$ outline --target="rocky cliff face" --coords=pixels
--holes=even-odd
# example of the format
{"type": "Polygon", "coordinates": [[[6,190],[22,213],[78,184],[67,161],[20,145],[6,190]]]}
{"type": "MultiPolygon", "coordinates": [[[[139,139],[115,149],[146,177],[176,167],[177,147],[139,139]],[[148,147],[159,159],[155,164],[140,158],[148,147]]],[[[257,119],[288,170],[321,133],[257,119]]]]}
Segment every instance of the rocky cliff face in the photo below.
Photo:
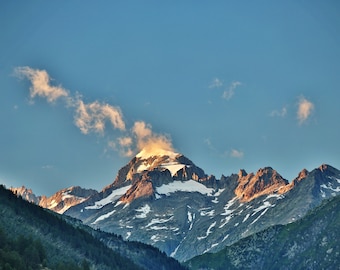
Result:
{"type": "Polygon", "coordinates": [[[267,194],[275,193],[280,192],[280,188],[284,187],[290,183],[274,170],[270,166],[265,168],[261,169],[254,175],[254,173],[248,174],[243,170],[239,171],[238,185],[235,190],[235,194],[244,202],[248,202],[252,200],[257,197],[267,194]]]}

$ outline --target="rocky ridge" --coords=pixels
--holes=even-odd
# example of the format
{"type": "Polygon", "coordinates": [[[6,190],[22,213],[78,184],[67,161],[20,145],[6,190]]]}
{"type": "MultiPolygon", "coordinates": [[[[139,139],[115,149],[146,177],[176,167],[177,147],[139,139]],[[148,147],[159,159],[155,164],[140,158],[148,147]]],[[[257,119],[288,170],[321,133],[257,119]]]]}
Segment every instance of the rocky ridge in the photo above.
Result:
{"type": "Polygon", "coordinates": [[[97,191],[90,189],[85,189],[78,186],[74,186],[67,188],[61,190],[57,192],[50,197],[42,196],[37,196],[33,193],[31,189],[27,189],[27,188],[23,186],[19,188],[11,188],[10,190],[17,195],[28,201],[36,204],[40,206],[51,210],[60,214],[62,214],[71,207],[80,203],[81,203],[90,197],[98,193],[97,191]]]}

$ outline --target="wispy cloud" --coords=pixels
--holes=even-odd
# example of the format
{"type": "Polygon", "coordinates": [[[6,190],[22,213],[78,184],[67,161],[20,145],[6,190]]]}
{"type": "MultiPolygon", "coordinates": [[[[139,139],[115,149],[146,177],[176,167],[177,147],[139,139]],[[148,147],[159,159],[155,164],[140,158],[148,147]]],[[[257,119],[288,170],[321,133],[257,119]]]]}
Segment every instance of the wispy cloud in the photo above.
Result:
{"type": "Polygon", "coordinates": [[[131,146],[133,142],[131,137],[121,137],[117,139],[119,140],[118,141],[121,146],[123,146],[127,147],[131,146]]]}
{"type": "Polygon", "coordinates": [[[315,107],[313,103],[302,96],[301,96],[298,103],[297,119],[298,119],[300,125],[302,124],[309,118],[315,107]]]}
{"type": "Polygon", "coordinates": [[[160,134],[153,133],[151,125],[147,125],[144,121],[136,121],[133,126],[132,130],[136,137],[137,141],[137,147],[138,151],[143,150],[148,153],[152,153],[156,155],[158,153],[165,151],[174,151],[174,148],[172,144],[171,140],[168,136],[160,134]]]}
{"type": "Polygon", "coordinates": [[[45,98],[50,104],[62,97],[65,107],[74,109],[74,123],[80,130],[84,134],[95,133],[104,135],[108,122],[115,129],[125,134],[113,140],[109,138],[107,147],[119,152],[122,156],[132,156],[135,152],[143,149],[148,152],[167,151],[174,151],[170,137],[166,135],[158,134],[154,133],[151,126],[142,121],[135,122],[132,128],[127,130],[126,125],[123,118],[123,114],[119,107],[98,101],[97,100],[89,103],[85,103],[81,95],[77,94],[73,96],[67,90],[60,86],[52,86],[50,83],[50,75],[44,70],[33,69],[29,67],[19,67],[15,69],[15,74],[20,78],[26,78],[31,81],[30,96],[32,100],[37,96],[45,98]]]}
{"type": "Polygon", "coordinates": [[[80,129],[82,133],[87,134],[90,132],[103,133],[105,129],[105,122],[108,121],[111,123],[114,128],[121,130],[125,130],[125,124],[123,120],[123,116],[121,111],[119,107],[115,107],[105,103],[101,103],[97,101],[87,104],[85,104],[82,100],[78,99],[77,103],[75,115],[75,122],[76,126],[80,129]]]}
{"type": "Polygon", "coordinates": [[[229,100],[234,96],[236,88],[242,85],[243,84],[239,81],[232,81],[229,86],[225,86],[224,82],[220,79],[218,78],[214,78],[209,86],[209,88],[213,89],[216,88],[225,88],[225,89],[222,94],[222,98],[228,100],[229,100]]]}
{"type": "Polygon", "coordinates": [[[125,125],[122,113],[119,107],[97,101],[86,104],[82,99],[81,95],[71,96],[69,92],[61,86],[52,86],[50,82],[51,78],[46,70],[42,70],[34,69],[26,66],[24,67],[17,67],[15,70],[15,74],[20,78],[26,78],[31,81],[30,96],[32,100],[37,96],[44,98],[50,103],[51,103],[62,97],[66,107],[75,107],[75,113],[74,120],[75,124],[83,134],[87,134],[91,132],[100,133],[104,133],[106,122],[110,122],[114,129],[125,130],[125,125]]]}
{"type": "Polygon", "coordinates": [[[204,138],[204,143],[207,145],[210,150],[215,151],[216,151],[216,149],[213,143],[210,138],[206,138],[205,140],[204,138]]]}
{"type": "Polygon", "coordinates": [[[45,170],[49,170],[54,168],[54,166],[52,165],[43,165],[41,168],[45,170]]]}
{"type": "Polygon", "coordinates": [[[244,154],[244,152],[239,150],[233,149],[232,149],[230,153],[230,156],[234,158],[243,158],[244,154]]]}
{"type": "Polygon", "coordinates": [[[19,67],[15,69],[15,75],[21,78],[26,78],[30,80],[32,85],[30,88],[30,97],[33,99],[36,95],[47,99],[48,102],[53,102],[62,97],[66,97],[69,95],[68,91],[61,86],[53,86],[50,84],[51,78],[45,70],[41,70],[33,69],[29,67],[25,66],[26,67],[19,67]]]}
{"type": "Polygon", "coordinates": [[[285,106],[280,110],[273,110],[270,114],[271,117],[285,117],[287,114],[287,107],[285,106]]]}
{"type": "Polygon", "coordinates": [[[209,88],[219,88],[223,86],[223,82],[218,78],[214,78],[209,86],[209,88]]]}
{"type": "Polygon", "coordinates": [[[242,85],[242,83],[238,81],[233,81],[225,91],[223,92],[222,97],[223,99],[230,100],[233,96],[235,92],[235,90],[238,86],[242,85]]]}

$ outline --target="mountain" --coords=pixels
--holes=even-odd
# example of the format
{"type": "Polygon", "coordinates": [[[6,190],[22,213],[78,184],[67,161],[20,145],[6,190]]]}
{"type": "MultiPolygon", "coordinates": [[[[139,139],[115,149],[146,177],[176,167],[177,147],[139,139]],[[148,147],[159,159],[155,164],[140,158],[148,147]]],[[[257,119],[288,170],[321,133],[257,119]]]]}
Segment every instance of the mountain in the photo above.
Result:
{"type": "Polygon", "coordinates": [[[29,189],[24,186],[16,188],[12,187],[10,189],[11,191],[18,196],[22,197],[24,199],[29,202],[39,205],[41,198],[40,196],[36,196],[33,192],[32,189],[29,189]]]}
{"type": "Polygon", "coordinates": [[[88,198],[98,193],[97,191],[90,189],[85,189],[78,186],[66,188],[59,191],[50,197],[42,196],[37,196],[33,193],[31,189],[27,189],[27,188],[23,186],[18,188],[11,188],[11,191],[20,196],[28,201],[36,204],[40,206],[51,210],[60,214],[64,213],[67,209],[84,201],[88,198]]]}
{"type": "Polygon", "coordinates": [[[340,195],[323,202],[321,206],[317,207],[300,220],[286,225],[277,225],[266,229],[243,239],[232,245],[227,247],[215,254],[207,253],[192,259],[185,264],[191,269],[207,269],[211,270],[216,269],[330,269],[339,269],[340,261],[340,244],[339,240],[340,230],[340,195]]]}
{"type": "Polygon", "coordinates": [[[126,165],[120,169],[114,181],[100,192],[91,196],[80,203],[69,208],[64,214],[81,220],[86,224],[94,228],[120,235],[127,240],[138,241],[155,246],[167,254],[181,261],[185,261],[195,256],[208,252],[216,252],[248,236],[274,225],[291,223],[305,216],[308,211],[320,205],[323,200],[339,194],[340,190],[340,171],[328,165],[323,165],[312,171],[302,170],[296,178],[290,183],[271,167],[260,168],[256,173],[248,173],[244,171],[217,179],[213,175],[208,176],[188,158],[181,154],[169,151],[163,151],[156,154],[142,151],[126,165]]]}
{"type": "Polygon", "coordinates": [[[84,225],[79,221],[67,216],[58,214],[28,202],[17,196],[0,185],[0,269],[70,269],[74,270],[81,269],[144,269],[150,270],[163,269],[184,269],[178,262],[151,246],[135,242],[127,242],[115,235],[96,230],[84,225]]]}

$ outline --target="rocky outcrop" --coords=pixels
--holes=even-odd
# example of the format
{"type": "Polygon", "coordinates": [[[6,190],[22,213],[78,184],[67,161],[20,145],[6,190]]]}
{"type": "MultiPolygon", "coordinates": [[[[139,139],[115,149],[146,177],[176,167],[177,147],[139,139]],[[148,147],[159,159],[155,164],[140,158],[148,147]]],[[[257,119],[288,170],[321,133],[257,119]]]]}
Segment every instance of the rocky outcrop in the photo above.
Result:
{"type": "Polygon", "coordinates": [[[257,197],[267,194],[278,192],[280,188],[285,186],[290,183],[274,170],[270,167],[266,167],[262,169],[259,169],[255,176],[252,172],[251,174],[247,174],[244,170],[240,170],[238,177],[239,177],[238,182],[239,183],[236,189],[235,188],[235,193],[243,202],[247,202],[252,200],[257,197]]]}
{"type": "Polygon", "coordinates": [[[63,213],[71,207],[76,205],[84,201],[91,196],[97,194],[97,191],[90,189],[85,189],[78,186],[67,188],[59,191],[50,197],[44,197],[40,200],[39,205],[45,208],[47,208],[53,211],[61,214],[63,213]]]}

